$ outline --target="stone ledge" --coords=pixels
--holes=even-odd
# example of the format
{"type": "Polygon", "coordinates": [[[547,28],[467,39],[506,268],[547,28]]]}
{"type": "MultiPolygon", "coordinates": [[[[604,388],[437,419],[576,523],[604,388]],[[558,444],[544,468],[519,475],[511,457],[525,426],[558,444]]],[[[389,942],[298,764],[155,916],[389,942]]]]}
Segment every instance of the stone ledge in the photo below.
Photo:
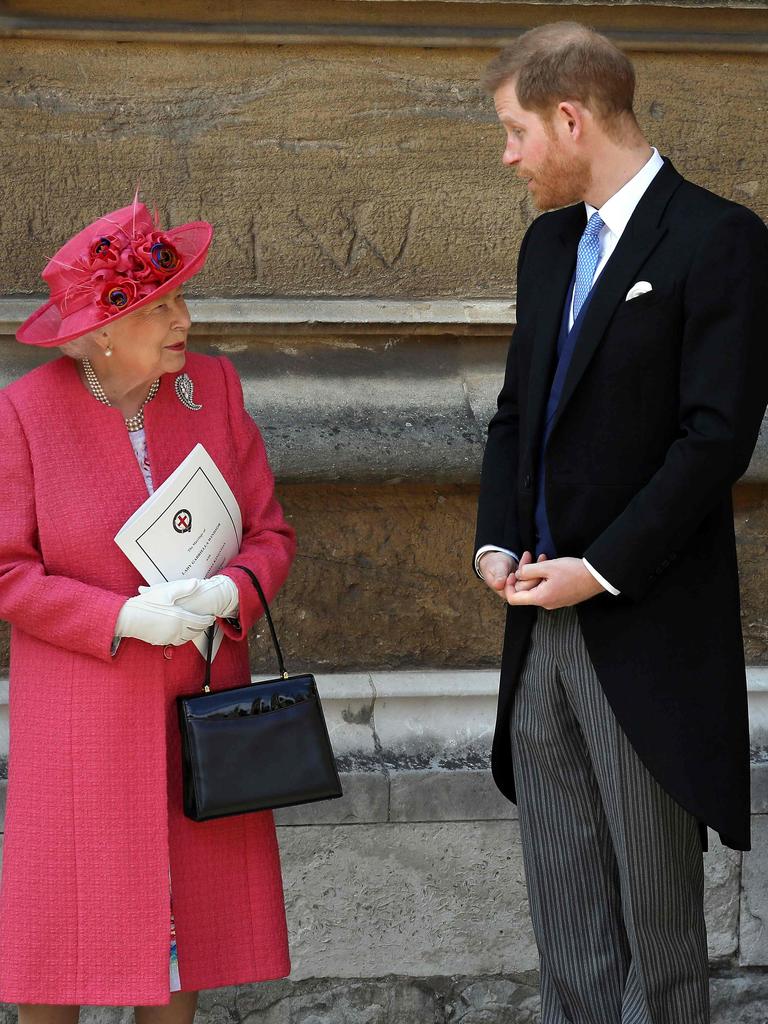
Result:
{"type": "Polygon", "coordinates": [[[393,769],[381,767],[368,771],[340,771],[344,794],[343,798],[277,810],[275,816],[278,824],[288,827],[346,824],[411,824],[481,821],[509,821],[517,819],[517,808],[498,791],[488,769],[423,770],[393,769]]]}
{"type": "Polygon", "coordinates": [[[748,670],[748,682],[750,733],[750,739],[753,759],[759,761],[765,761],[768,767],[768,666],[751,666],[748,670]]]}
{"type": "MultiPolygon", "coordinates": [[[[486,330],[494,334],[509,332],[514,324],[516,304],[513,298],[486,299],[439,297],[434,299],[318,298],[279,297],[275,298],[191,298],[187,300],[193,324],[191,334],[244,335],[270,335],[311,331],[327,333],[329,329],[350,331],[354,333],[390,334],[395,327],[399,333],[477,334],[486,330]]],[[[45,295],[28,298],[0,298],[0,336],[13,336],[19,325],[45,301],[45,295]]]]}
{"type": "MultiPolygon", "coordinates": [[[[389,335],[334,333],[326,322],[323,334],[266,337],[247,333],[200,335],[192,347],[213,355],[223,354],[232,360],[242,380],[247,408],[262,430],[274,472],[281,483],[444,483],[476,485],[479,477],[487,428],[503,378],[508,339],[497,326],[494,337],[453,336],[443,323],[439,337],[398,333],[394,324],[389,335]]],[[[53,355],[6,339],[0,341],[0,386],[4,386],[53,355]]],[[[766,418],[744,482],[768,482],[768,422],[766,418]]]]}
{"type": "MultiPolygon", "coordinates": [[[[437,669],[326,674],[317,674],[316,680],[334,750],[344,770],[416,770],[461,771],[487,768],[495,718],[498,687],[498,670],[445,670],[437,669]]],[[[762,741],[768,695],[768,666],[750,666],[746,669],[754,768],[768,777],[768,757],[762,757],[762,741]]],[[[4,725],[7,740],[8,702],[8,679],[0,678],[0,758],[7,756],[7,742],[2,743],[4,725]]],[[[768,813],[768,793],[765,798],[754,810],[768,813]]],[[[254,675],[253,682],[267,677],[254,675]]]]}
{"type": "MultiPolygon", "coordinates": [[[[448,771],[422,770],[387,770],[381,768],[368,771],[340,771],[343,793],[342,798],[275,810],[275,821],[284,828],[336,825],[413,824],[484,821],[515,821],[518,817],[517,807],[506,799],[496,788],[489,769],[473,769],[448,771]]],[[[753,793],[752,819],[755,836],[754,846],[763,839],[766,817],[764,795],[758,800],[754,793],[756,768],[752,766],[753,793]]],[[[0,833],[4,832],[7,789],[7,780],[3,777],[0,781],[0,833]]],[[[758,876],[768,872],[768,865],[760,865],[758,876]]],[[[761,779],[761,789],[768,785],[768,779],[761,779]]],[[[768,965],[768,939],[764,955],[768,965]]]]}
{"type": "Polygon", "coordinates": [[[761,815],[768,814],[768,760],[756,760],[753,750],[753,759],[751,765],[751,809],[753,815],[761,815]]]}
{"type": "MultiPolygon", "coordinates": [[[[516,820],[518,810],[497,791],[490,772],[490,747],[495,717],[498,675],[496,671],[446,671],[361,673],[318,676],[317,681],[345,795],[341,798],[276,811],[279,823],[287,827],[399,823],[496,822],[516,820]]],[[[768,760],[756,744],[752,769],[752,811],[756,816],[768,815],[768,760]]],[[[749,695],[751,715],[754,701],[761,702],[768,683],[768,668],[749,668],[749,695]]],[[[0,680],[0,767],[7,756],[7,681],[0,680]]],[[[4,810],[5,783],[0,781],[0,810],[4,810]]],[[[756,827],[762,828],[762,818],[756,818],[756,827]]]]}
{"type": "MultiPolygon", "coordinates": [[[[553,19],[546,7],[563,8],[567,2],[521,4],[465,2],[388,3],[386,17],[382,17],[382,4],[337,3],[335,12],[328,4],[320,4],[317,16],[283,9],[275,17],[275,9],[263,2],[252,6],[247,20],[238,9],[216,15],[208,6],[202,14],[198,4],[164,6],[164,10],[144,10],[141,17],[111,19],[88,4],[79,4],[78,17],[61,17],[61,8],[38,2],[38,12],[0,15],[0,37],[28,39],[75,39],[88,42],[104,41],[173,43],[183,45],[342,45],[445,48],[468,47],[497,48],[538,22],[553,19]]],[[[620,45],[630,51],[715,52],[761,53],[768,49],[768,36],[759,20],[749,21],[751,13],[762,6],[759,0],[707,0],[684,0],[658,5],[649,0],[610,5],[596,0],[580,0],[575,4],[582,18],[604,30],[620,45]],[[646,25],[638,25],[632,8],[646,9],[646,25]],[[697,13],[700,7],[711,7],[709,23],[697,13]],[[721,8],[728,8],[733,15],[728,23],[721,8]],[[687,23],[676,14],[688,14],[687,23]]]]}
{"type": "Polygon", "coordinates": [[[739,960],[742,966],[768,966],[768,816],[762,814],[753,817],[752,838],[752,850],[743,855],[742,884],[739,931],[740,935],[739,960]]]}

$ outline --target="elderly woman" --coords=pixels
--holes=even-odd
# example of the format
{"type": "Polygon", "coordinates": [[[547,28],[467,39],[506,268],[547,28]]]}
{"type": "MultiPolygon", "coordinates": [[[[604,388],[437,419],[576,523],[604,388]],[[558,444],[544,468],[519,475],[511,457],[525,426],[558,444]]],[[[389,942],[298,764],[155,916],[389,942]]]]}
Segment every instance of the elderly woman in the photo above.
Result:
{"type": "Polygon", "coordinates": [[[242,512],[243,538],[237,561],[255,572],[269,598],[283,585],[294,551],[294,537],[273,494],[273,480],[259,432],[245,410],[239,378],[229,361],[186,352],[190,319],[180,286],[202,268],[212,236],[211,225],[196,222],[160,233],[144,206],[136,202],[91,224],[62,248],[43,271],[52,296],[17,332],[21,343],[64,348],[65,353],[0,391],[0,615],[11,622],[10,767],[0,914],[0,1000],[20,1003],[21,1024],[71,1024],[83,1004],[133,1005],[140,1024],[191,1021],[197,990],[282,977],[289,969],[279,856],[271,813],[246,814],[202,824],[182,815],[181,757],[174,698],[199,687],[205,664],[192,641],[219,618],[226,634],[212,667],[215,689],[240,684],[248,673],[247,632],[262,610],[248,575],[233,567],[202,583],[165,584],[137,593],[142,579],[113,541],[117,530],[200,441],[233,490],[242,512]]]}

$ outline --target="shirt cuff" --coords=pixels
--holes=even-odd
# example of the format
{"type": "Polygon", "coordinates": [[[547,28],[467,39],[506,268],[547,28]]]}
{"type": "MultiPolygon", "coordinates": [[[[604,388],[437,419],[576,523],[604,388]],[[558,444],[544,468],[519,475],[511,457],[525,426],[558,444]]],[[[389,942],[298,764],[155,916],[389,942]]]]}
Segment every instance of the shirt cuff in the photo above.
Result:
{"type": "Polygon", "coordinates": [[[605,590],[614,596],[620,596],[620,591],[615,588],[588,562],[586,558],[583,558],[582,561],[584,565],[590,573],[605,590]]]}
{"type": "Polygon", "coordinates": [[[519,563],[519,558],[516,553],[504,548],[493,545],[484,545],[478,549],[475,555],[474,564],[475,571],[478,578],[483,579],[482,575],[479,568],[479,562],[482,555],[490,551],[493,551],[505,554],[514,559],[516,563],[519,563]]]}

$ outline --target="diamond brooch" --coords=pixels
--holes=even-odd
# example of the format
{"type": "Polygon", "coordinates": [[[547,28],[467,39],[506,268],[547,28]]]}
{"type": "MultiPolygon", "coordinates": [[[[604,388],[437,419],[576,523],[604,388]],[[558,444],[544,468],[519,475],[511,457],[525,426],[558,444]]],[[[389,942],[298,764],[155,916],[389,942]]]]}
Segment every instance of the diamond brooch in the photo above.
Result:
{"type": "Polygon", "coordinates": [[[180,402],[187,408],[193,411],[199,411],[203,406],[194,401],[194,385],[191,379],[187,373],[183,373],[176,378],[174,384],[175,392],[180,402]]]}

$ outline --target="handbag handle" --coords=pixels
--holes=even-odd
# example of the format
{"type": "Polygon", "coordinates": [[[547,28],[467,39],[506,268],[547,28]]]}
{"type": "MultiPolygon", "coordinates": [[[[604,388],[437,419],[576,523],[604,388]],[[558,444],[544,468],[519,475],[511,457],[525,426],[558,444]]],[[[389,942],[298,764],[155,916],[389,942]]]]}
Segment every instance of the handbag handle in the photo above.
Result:
{"type": "MultiPolygon", "coordinates": [[[[277,659],[280,676],[284,679],[288,679],[288,674],[285,668],[282,651],[278,639],[268,604],[262,588],[255,574],[251,569],[245,566],[233,564],[233,568],[237,568],[243,571],[250,577],[251,581],[257,592],[265,613],[277,659]]],[[[206,656],[206,665],[203,689],[205,693],[210,693],[210,680],[213,651],[213,638],[216,627],[214,623],[206,632],[208,642],[206,656]]]]}

